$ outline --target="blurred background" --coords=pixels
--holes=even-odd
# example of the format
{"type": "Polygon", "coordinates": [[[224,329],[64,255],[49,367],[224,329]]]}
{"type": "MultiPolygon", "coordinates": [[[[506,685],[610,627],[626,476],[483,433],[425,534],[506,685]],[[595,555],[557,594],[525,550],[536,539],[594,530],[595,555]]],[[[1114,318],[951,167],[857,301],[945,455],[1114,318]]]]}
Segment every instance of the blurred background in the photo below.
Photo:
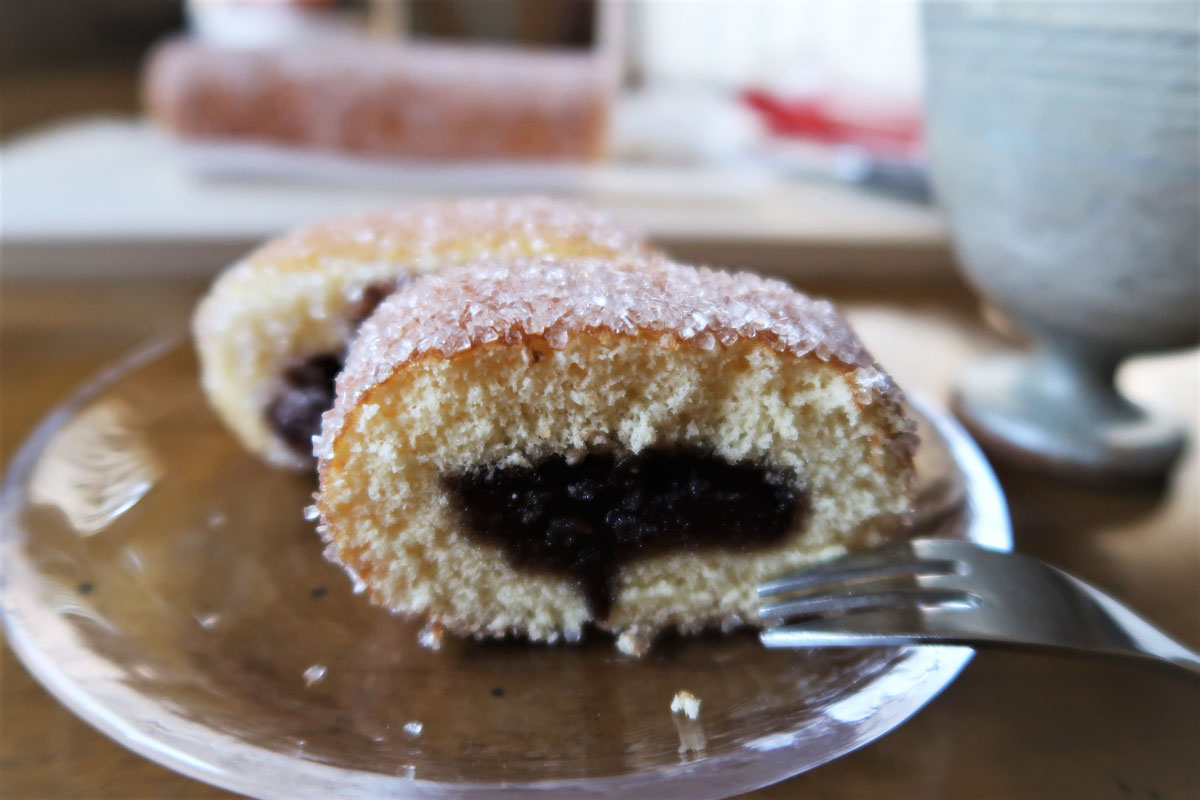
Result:
{"type": "Polygon", "coordinates": [[[5,86],[4,134],[9,135],[79,113],[137,113],[143,61],[150,46],[166,37],[191,33],[215,44],[264,47],[311,39],[319,34],[587,49],[607,45],[620,54],[626,87],[741,92],[771,90],[790,100],[822,97],[848,101],[874,101],[911,114],[921,92],[916,0],[857,3],[708,0],[699,3],[605,2],[598,0],[290,0],[51,0],[9,5],[0,37],[0,70],[5,86]]]}
{"type": "Polygon", "coordinates": [[[538,192],[576,195],[613,207],[681,257],[784,273],[879,272],[878,255],[888,249],[896,276],[946,275],[951,265],[941,224],[929,208],[922,128],[922,69],[917,0],[859,3],[712,0],[678,3],[607,0],[51,0],[8,5],[0,32],[6,209],[3,215],[7,272],[17,274],[179,271],[208,274],[261,238],[320,217],[435,195],[538,192]],[[167,265],[158,247],[165,239],[177,245],[167,265]],[[82,246],[90,257],[85,267],[72,257],[82,246]]]}

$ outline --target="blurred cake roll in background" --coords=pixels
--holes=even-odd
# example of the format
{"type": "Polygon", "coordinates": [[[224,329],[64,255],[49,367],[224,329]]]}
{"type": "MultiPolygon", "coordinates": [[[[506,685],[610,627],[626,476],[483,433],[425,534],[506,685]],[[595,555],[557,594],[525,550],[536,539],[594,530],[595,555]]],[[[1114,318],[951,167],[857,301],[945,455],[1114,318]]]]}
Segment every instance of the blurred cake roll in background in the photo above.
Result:
{"type": "Polygon", "coordinates": [[[398,159],[449,161],[453,160],[590,161],[604,155],[614,78],[609,60],[589,52],[476,45],[402,43],[333,38],[254,48],[222,47],[192,39],[172,39],[155,49],[146,67],[144,94],[150,116],[172,136],[190,142],[252,141],[284,146],[398,159]]]}

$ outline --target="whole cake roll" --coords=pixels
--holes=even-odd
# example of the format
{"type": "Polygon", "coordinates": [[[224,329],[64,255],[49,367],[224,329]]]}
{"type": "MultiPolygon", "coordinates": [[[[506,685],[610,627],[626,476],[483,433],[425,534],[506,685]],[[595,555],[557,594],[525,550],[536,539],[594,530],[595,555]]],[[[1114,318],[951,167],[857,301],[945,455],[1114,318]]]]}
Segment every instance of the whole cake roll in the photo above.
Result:
{"type": "Polygon", "coordinates": [[[899,535],[910,506],[914,436],[898,391],[829,302],[814,301],[773,280],[635,259],[491,261],[420,278],[382,303],[354,342],[317,444],[320,486],[316,506],[328,557],[343,565],[374,602],[452,632],[481,637],[520,635],[536,641],[576,640],[588,623],[623,635],[618,641],[633,651],[664,627],[686,631],[757,622],[755,584],[790,568],[899,535]]]}
{"type": "Polygon", "coordinates": [[[624,254],[651,257],[652,251],[641,236],[608,215],[579,204],[545,198],[470,199],[423,205],[329,221],[303,228],[272,241],[223,272],[200,303],[193,319],[203,389],[216,411],[249,449],[277,465],[312,469],[312,436],[319,432],[320,415],[333,404],[333,387],[347,344],[361,322],[384,296],[417,274],[486,257],[519,257],[543,254],[565,257],[612,257],[624,254]]]}
{"type": "Polygon", "coordinates": [[[144,96],[151,116],[170,133],[184,140],[224,141],[249,140],[288,146],[413,160],[591,160],[604,153],[613,74],[602,59],[589,53],[523,50],[502,47],[403,44],[333,40],[254,50],[225,48],[180,38],[158,47],[147,65],[144,96]]]}

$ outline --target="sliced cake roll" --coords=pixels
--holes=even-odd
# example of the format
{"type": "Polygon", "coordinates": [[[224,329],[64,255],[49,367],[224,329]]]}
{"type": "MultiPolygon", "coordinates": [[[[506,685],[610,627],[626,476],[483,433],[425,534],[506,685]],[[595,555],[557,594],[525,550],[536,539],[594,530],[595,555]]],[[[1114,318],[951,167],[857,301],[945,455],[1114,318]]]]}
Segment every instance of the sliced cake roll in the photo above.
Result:
{"type": "Polygon", "coordinates": [[[346,346],[360,323],[386,295],[418,274],[486,257],[614,257],[624,254],[645,255],[651,252],[640,235],[606,215],[583,205],[544,198],[476,199],[419,206],[319,223],[274,240],[222,273],[198,307],[193,325],[200,362],[202,386],[215,409],[248,448],[275,464],[312,469],[312,438],[319,430],[320,414],[333,404],[333,380],[341,368],[346,346]]]}
{"type": "Polygon", "coordinates": [[[355,340],[318,442],[320,527],[331,559],[343,564],[374,602],[455,633],[485,637],[520,635],[537,641],[576,640],[589,622],[637,643],[665,628],[688,630],[757,622],[755,584],[784,570],[899,535],[909,509],[915,440],[897,389],[829,303],[812,300],[775,281],[635,258],[618,261],[546,259],[493,261],[422,277],[383,302],[355,340]]]}

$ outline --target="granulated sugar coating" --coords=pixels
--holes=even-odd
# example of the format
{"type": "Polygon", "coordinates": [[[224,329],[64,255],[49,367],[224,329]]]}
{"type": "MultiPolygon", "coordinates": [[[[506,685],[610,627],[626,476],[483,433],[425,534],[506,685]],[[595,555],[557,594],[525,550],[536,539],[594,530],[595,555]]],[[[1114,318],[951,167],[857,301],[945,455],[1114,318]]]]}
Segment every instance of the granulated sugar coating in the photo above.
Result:
{"type": "Polygon", "coordinates": [[[901,535],[910,506],[913,436],[897,391],[832,306],[765,279],[686,267],[659,259],[623,256],[611,260],[541,259],[484,262],[418,278],[383,302],[354,340],[318,441],[320,526],[328,558],[343,566],[371,601],[458,635],[577,642],[588,623],[617,635],[621,652],[640,653],[657,632],[760,624],[755,585],[790,569],[901,535]]]}
{"type": "Polygon", "coordinates": [[[352,269],[358,261],[368,260],[371,266],[380,261],[405,262],[413,273],[429,271],[422,267],[445,264],[442,252],[448,248],[463,255],[456,263],[464,263],[470,258],[526,257],[544,252],[557,256],[555,245],[560,242],[581,242],[616,253],[649,253],[651,249],[642,234],[608,213],[582,203],[540,196],[476,198],[418,204],[325,221],[307,226],[270,241],[226,273],[225,281],[243,272],[352,269]]]}
{"type": "MultiPolygon", "coordinates": [[[[330,442],[341,427],[343,409],[355,405],[359,394],[391,373],[400,364],[435,352],[446,358],[475,346],[498,342],[513,344],[531,336],[543,338],[549,348],[561,351],[573,333],[603,331],[625,336],[663,335],[707,351],[743,338],[761,341],[777,351],[800,357],[811,355],[855,370],[859,402],[870,403],[875,396],[898,397],[898,391],[886,374],[875,368],[873,359],[832,303],[803,296],[783,283],[748,273],[733,273],[678,265],[662,260],[612,262],[599,259],[546,259],[489,261],[425,277],[385,301],[361,329],[359,342],[338,381],[339,402],[324,420],[322,442],[330,442]]],[[[317,450],[318,457],[328,457],[328,446],[317,450]]]]}
{"type": "Polygon", "coordinates": [[[319,431],[319,417],[332,397],[332,379],[341,366],[344,349],[362,321],[385,295],[408,282],[413,276],[486,258],[653,256],[642,236],[606,213],[578,203],[542,197],[483,198],[423,204],[321,222],[274,239],[224,272],[198,307],[194,322],[203,388],[217,411],[248,448],[276,464],[312,469],[311,437],[319,431]],[[304,365],[330,364],[328,384],[295,379],[320,373],[304,365]]]}

